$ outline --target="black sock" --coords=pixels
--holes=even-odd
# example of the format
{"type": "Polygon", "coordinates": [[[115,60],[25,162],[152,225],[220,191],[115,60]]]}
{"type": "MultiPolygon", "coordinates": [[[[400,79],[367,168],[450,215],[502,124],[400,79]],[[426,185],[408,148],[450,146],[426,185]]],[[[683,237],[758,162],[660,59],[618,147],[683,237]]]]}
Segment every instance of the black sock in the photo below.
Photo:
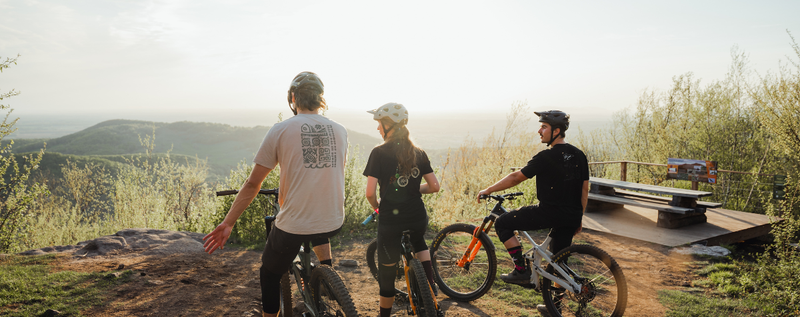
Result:
{"type": "Polygon", "coordinates": [[[379,306],[380,310],[380,317],[391,317],[391,312],[392,308],[384,308],[379,306]]]}
{"type": "Polygon", "coordinates": [[[521,246],[511,248],[507,250],[512,259],[515,266],[515,270],[519,272],[523,272],[527,270],[526,262],[523,256],[523,254],[521,246]]]}
{"type": "Polygon", "coordinates": [[[326,260],[320,261],[320,264],[323,265],[327,265],[332,267],[332,259],[330,259],[326,260]]]}

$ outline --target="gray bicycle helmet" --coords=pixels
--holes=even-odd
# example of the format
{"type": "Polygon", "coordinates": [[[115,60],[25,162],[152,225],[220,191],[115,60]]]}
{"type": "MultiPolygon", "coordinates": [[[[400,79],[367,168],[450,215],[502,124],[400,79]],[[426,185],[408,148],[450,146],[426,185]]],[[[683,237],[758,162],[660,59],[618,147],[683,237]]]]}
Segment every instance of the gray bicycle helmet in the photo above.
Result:
{"type": "Polygon", "coordinates": [[[289,89],[287,97],[290,108],[295,115],[297,114],[296,108],[292,106],[292,93],[296,90],[302,87],[309,87],[318,89],[320,93],[324,93],[324,85],[319,77],[314,73],[309,71],[305,71],[300,73],[293,79],[289,89]]]}
{"type": "Polygon", "coordinates": [[[539,122],[543,122],[548,123],[551,127],[551,135],[550,142],[547,143],[548,147],[558,136],[563,136],[565,131],[569,129],[569,120],[570,116],[564,112],[559,110],[551,110],[547,111],[539,112],[534,112],[539,118],[539,122]],[[558,128],[560,129],[560,133],[554,137],[553,134],[553,129],[558,128]]]}

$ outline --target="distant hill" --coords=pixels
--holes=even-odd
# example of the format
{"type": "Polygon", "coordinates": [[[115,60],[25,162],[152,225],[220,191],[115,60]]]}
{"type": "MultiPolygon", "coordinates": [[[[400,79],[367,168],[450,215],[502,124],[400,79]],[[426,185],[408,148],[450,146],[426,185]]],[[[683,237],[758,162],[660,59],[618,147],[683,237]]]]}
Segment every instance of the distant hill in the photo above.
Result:
{"type": "MultiPolygon", "coordinates": [[[[171,150],[170,154],[208,159],[210,178],[224,178],[241,161],[250,162],[270,127],[265,126],[247,127],[236,127],[225,124],[186,121],[170,123],[128,120],[109,120],[75,133],[52,139],[16,139],[13,148],[14,153],[36,152],[42,148],[43,142],[47,143],[46,152],[80,156],[98,156],[98,159],[120,162],[122,155],[144,153],[144,149],[138,139],[155,133],[155,153],[165,153],[171,150]]],[[[353,151],[350,155],[358,155],[363,158],[370,149],[381,142],[378,138],[348,130],[348,136],[351,147],[358,145],[359,151],[353,151]]],[[[54,166],[56,161],[65,160],[68,156],[54,156],[49,159],[49,166],[54,166]]]]}

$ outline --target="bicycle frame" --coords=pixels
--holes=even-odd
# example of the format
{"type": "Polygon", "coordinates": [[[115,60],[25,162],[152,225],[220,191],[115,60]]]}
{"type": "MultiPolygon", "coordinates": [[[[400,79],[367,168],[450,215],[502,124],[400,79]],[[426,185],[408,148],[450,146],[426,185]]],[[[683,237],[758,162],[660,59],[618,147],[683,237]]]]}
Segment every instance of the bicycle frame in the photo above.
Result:
{"type": "MultiPolygon", "coordinates": [[[[582,285],[577,282],[561,267],[554,264],[551,258],[553,254],[547,250],[552,238],[548,236],[541,244],[537,244],[527,232],[523,231],[516,231],[522,236],[533,246],[522,254],[526,259],[531,261],[531,266],[532,270],[531,281],[535,289],[541,291],[541,286],[539,277],[542,276],[562,286],[566,286],[567,291],[574,293],[579,293],[582,285]],[[542,267],[542,261],[553,266],[560,275],[566,277],[566,280],[546,272],[542,267]]],[[[497,218],[508,211],[502,204],[506,199],[496,196],[492,197],[497,201],[489,216],[485,217],[480,227],[477,227],[473,233],[472,239],[465,253],[457,262],[457,266],[466,268],[476,257],[482,245],[479,239],[480,231],[488,234],[497,218]]],[[[513,193],[510,197],[521,195],[523,193],[513,193]]]]}

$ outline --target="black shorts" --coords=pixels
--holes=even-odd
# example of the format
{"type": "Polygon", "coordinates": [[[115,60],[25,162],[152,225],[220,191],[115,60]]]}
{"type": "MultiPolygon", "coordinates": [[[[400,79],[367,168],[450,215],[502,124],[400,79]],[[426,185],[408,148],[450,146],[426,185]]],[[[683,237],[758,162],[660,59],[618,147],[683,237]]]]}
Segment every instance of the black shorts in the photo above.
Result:
{"type": "Polygon", "coordinates": [[[535,205],[531,206],[525,206],[502,215],[496,220],[495,229],[501,242],[505,242],[513,236],[515,230],[520,230],[525,231],[552,228],[550,235],[553,239],[550,246],[551,252],[555,253],[564,248],[570,245],[575,232],[581,224],[582,218],[582,213],[568,213],[554,206],[546,206],[535,205]]]}
{"type": "Polygon", "coordinates": [[[307,241],[313,241],[315,245],[324,244],[328,238],[332,237],[339,233],[340,228],[330,232],[317,234],[303,235],[292,234],[284,231],[275,226],[270,232],[269,236],[262,255],[262,266],[274,274],[281,275],[289,269],[293,260],[298,253],[302,244],[307,241]]]}
{"type": "Polygon", "coordinates": [[[429,250],[424,239],[424,235],[427,229],[428,219],[426,216],[424,219],[411,223],[403,223],[399,224],[383,223],[379,222],[378,229],[378,262],[382,264],[392,264],[400,261],[402,254],[402,250],[401,239],[403,231],[410,230],[410,240],[415,252],[419,252],[429,250]]]}

